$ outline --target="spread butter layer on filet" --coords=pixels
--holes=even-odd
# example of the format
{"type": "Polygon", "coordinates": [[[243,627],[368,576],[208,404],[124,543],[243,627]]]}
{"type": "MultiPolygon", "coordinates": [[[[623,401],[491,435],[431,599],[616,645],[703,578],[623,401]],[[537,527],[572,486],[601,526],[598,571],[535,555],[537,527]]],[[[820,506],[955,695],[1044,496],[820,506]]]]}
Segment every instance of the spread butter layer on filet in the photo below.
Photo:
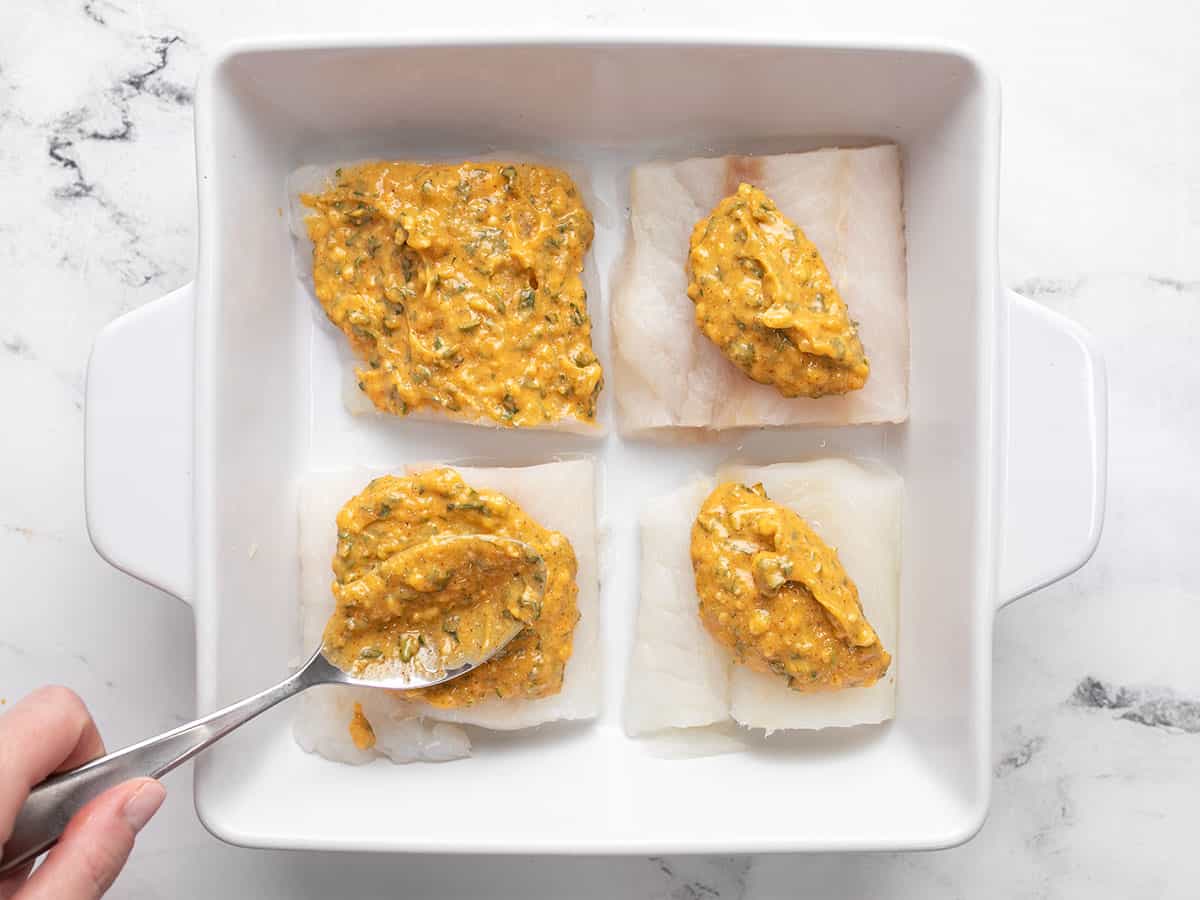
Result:
{"type": "Polygon", "coordinates": [[[856,328],[817,249],[799,227],[786,218],[764,192],[744,182],[693,229],[688,260],[688,297],[694,302],[696,321],[703,334],[754,381],[775,386],[785,397],[819,397],[862,389],[871,370],[856,328]]]}
{"type": "Polygon", "coordinates": [[[374,162],[336,170],[334,182],[321,193],[300,196],[312,212],[305,221],[313,246],[314,291],[330,320],[345,333],[364,365],[357,370],[358,384],[377,409],[398,416],[425,409],[440,410],[455,418],[523,428],[570,420],[594,423],[603,372],[592,349],[586,293],[579,275],[593,238],[593,222],[572,179],[560,169],[537,165],[469,162],[458,165],[428,165],[406,162],[374,162]]]}

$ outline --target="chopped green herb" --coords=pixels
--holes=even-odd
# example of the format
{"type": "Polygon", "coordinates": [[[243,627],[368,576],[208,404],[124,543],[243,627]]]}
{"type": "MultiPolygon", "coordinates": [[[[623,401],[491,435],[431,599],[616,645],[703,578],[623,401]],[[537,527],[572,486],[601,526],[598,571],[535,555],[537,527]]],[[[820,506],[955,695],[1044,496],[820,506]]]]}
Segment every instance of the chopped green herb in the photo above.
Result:
{"type": "Polygon", "coordinates": [[[411,632],[402,635],[400,641],[400,658],[402,662],[407,662],[411,661],[418,651],[420,646],[420,641],[419,636],[411,632]]]}
{"type": "Polygon", "coordinates": [[[744,271],[756,278],[762,279],[765,274],[765,269],[761,262],[756,259],[749,257],[740,257],[739,261],[744,271]]]}

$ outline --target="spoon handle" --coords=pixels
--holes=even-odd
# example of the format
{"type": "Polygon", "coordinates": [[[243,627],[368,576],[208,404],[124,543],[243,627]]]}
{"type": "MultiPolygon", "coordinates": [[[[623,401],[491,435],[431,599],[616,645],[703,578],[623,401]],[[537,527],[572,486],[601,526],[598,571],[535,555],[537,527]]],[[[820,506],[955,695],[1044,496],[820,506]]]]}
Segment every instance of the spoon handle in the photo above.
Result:
{"type": "Polygon", "coordinates": [[[136,777],[161,777],[241,725],[282,701],[315,683],[305,667],[286,680],[264,691],[194,721],[91,761],[77,768],[51,776],[34,787],[19,812],[10,837],[0,853],[0,877],[31,861],[56,843],[71,818],[87,803],[109,788],[136,777]]]}

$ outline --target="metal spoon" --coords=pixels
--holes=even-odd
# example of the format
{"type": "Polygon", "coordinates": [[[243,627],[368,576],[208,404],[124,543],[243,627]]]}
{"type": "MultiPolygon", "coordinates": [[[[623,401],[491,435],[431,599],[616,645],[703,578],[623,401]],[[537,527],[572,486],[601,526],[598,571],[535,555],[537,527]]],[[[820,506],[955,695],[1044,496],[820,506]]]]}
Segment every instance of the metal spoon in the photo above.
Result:
{"type": "MultiPolygon", "coordinates": [[[[325,646],[320,647],[297,672],[273,687],[175,729],[98,758],[72,770],[54,775],[34,786],[17,817],[11,835],[0,853],[0,878],[48,851],[58,840],[72,817],[88,802],[111,787],[136,777],[160,778],[245,723],[289,697],[316,685],[337,684],[398,690],[411,690],[433,686],[460,677],[490,660],[518,635],[526,625],[516,620],[512,629],[484,657],[426,675],[409,667],[394,676],[382,678],[360,678],[343,671],[325,658],[325,646]]],[[[530,547],[518,540],[487,535],[440,536],[438,542],[475,541],[517,546],[544,576],[529,581],[529,588],[540,595],[544,590],[545,561],[530,547]]]]}

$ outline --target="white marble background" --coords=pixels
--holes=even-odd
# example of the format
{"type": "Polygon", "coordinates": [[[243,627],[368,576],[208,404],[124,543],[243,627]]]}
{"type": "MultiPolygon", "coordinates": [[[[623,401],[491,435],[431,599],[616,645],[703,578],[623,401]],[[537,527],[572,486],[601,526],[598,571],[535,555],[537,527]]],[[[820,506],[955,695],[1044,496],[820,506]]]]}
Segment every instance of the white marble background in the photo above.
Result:
{"type": "Polygon", "coordinates": [[[617,897],[695,900],[784,897],[1010,898],[1193,897],[1200,895],[1200,855],[1194,847],[1200,796],[1200,551],[1200,481],[1197,476],[1200,321],[1200,16],[1192,3],[911,0],[904,2],[519,2],[412,4],[396,0],[253,2],[170,0],[0,0],[0,331],[0,696],[10,703],[41,682],[62,681],[86,696],[113,746],[190,719],[194,706],[192,624],[187,608],[107,567],[90,548],[82,518],[82,411],[84,366],[93,336],[107,321],[191,279],[195,244],[191,86],[203,55],[234,36],[290,31],[401,31],[417,25],[498,33],[582,23],[596,29],[689,22],[760,32],[867,34],[947,38],[976,48],[1001,76],[1005,101],[1000,259],[1005,283],[1079,320],[1096,335],[1108,358],[1111,386],[1110,494],[1105,535],[1094,561],[1078,575],[1000,612],[995,636],[995,790],[991,817],[978,838],[955,850],[914,855],[569,860],[400,858],[254,852],[223,846],[195,820],[187,770],[168,778],[171,795],[113,892],[118,897],[617,897]]]}

